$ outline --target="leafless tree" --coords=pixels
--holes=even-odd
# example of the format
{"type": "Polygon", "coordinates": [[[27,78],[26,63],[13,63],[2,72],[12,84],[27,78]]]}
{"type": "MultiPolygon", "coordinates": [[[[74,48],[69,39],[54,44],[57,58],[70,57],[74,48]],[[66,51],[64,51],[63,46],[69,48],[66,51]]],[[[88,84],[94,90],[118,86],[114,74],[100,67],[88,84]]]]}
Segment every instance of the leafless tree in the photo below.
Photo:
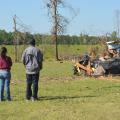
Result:
{"type": "Polygon", "coordinates": [[[117,37],[119,37],[120,27],[120,11],[118,10],[115,11],[116,19],[116,27],[117,37]]]}
{"type": "Polygon", "coordinates": [[[50,17],[52,21],[53,26],[52,29],[52,38],[55,43],[56,48],[55,52],[56,50],[56,60],[59,60],[58,49],[58,36],[57,38],[58,34],[61,34],[65,32],[66,31],[66,27],[68,23],[68,20],[63,16],[59,13],[60,7],[64,7],[64,0],[47,0],[47,7],[49,12],[48,12],[50,17]]]}
{"type": "Polygon", "coordinates": [[[18,52],[17,47],[17,29],[16,25],[17,27],[16,18],[16,14],[13,18],[14,26],[14,42],[13,40],[14,46],[14,52],[15,58],[15,62],[18,62],[17,56],[18,56],[17,52],[18,54],[17,50],[18,52]]]}
{"type": "Polygon", "coordinates": [[[26,34],[26,31],[29,30],[29,27],[25,25],[17,15],[14,15],[13,19],[14,27],[14,34],[13,32],[14,40],[13,39],[14,47],[14,56],[15,54],[14,59],[15,57],[14,61],[16,62],[20,62],[21,53],[20,52],[21,49],[19,48],[20,46],[20,41],[22,41],[23,45],[23,49],[25,49],[26,34]]]}

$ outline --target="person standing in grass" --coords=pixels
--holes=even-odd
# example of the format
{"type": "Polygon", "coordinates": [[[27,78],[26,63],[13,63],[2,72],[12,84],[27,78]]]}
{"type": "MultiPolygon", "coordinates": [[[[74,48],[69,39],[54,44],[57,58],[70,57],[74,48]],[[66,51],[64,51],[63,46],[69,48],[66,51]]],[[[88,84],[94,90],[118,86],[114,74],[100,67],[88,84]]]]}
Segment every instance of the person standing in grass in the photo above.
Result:
{"type": "Polygon", "coordinates": [[[3,46],[0,50],[0,101],[3,101],[4,99],[4,86],[6,89],[6,97],[8,101],[11,101],[10,88],[10,84],[11,74],[10,69],[11,71],[12,62],[11,58],[8,56],[7,55],[7,49],[4,47],[3,46]]]}
{"type": "Polygon", "coordinates": [[[33,39],[29,42],[30,46],[29,47],[25,49],[22,55],[22,61],[26,69],[26,84],[27,82],[26,91],[26,99],[28,100],[32,99],[32,101],[38,100],[38,89],[39,75],[41,68],[42,70],[43,55],[39,49],[35,47],[35,39],[33,39]],[[30,88],[33,87],[33,89],[30,88]]]}

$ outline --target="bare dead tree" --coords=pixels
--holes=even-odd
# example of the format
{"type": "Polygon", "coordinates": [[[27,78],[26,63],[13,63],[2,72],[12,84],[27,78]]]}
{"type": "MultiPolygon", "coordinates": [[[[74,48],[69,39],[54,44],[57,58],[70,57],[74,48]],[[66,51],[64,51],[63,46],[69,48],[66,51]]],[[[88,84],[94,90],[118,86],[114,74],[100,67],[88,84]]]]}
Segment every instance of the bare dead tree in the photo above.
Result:
{"type": "Polygon", "coordinates": [[[118,10],[115,11],[116,19],[116,28],[117,36],[119,39],[120,26],[120,11],[118,10]]]}
{"type": "Polygon", "coordinates": [[[58,34],[61,34],[65,32],[67,24],[68,24],[68,20],[63,16],[59,13],[59,9],[62,5],[64,8],[64,0],[47,0],[47,6],[49,13],[49,15],[52,19],[52,25],[53,23],[52,32],[52,38],[55,43],[56,49],[55,48],[56,56],[56,60],[59,60],[58,49],[58,36],[57,38],[58,34]]]}
{"type": "Polygon", "coordinates": [[[14,52],[15,58],[15,62],[17,62],[17,30],[16,25],[17,27],[16,18],[16,14],[13,18],[14,26],[14,42],[13,40],[14,46],[14,52]]]}
{"type": "Polygon", "coordinates": [[[14,15],[13,19],[14,27],[14,35],[13,33],[14,39],[13,41],[14,45],[14,50],[15,60],[13,61],[18,62],[19,62],[21,57],[21,53],[20,50],[21,52],[20,46],[20,42],[24,43],[23,44],[23,49],[25,49],[26,35],[26,30],[30,29],[28,28],[30,27],[26,26],[18,16],[14,15]]]}

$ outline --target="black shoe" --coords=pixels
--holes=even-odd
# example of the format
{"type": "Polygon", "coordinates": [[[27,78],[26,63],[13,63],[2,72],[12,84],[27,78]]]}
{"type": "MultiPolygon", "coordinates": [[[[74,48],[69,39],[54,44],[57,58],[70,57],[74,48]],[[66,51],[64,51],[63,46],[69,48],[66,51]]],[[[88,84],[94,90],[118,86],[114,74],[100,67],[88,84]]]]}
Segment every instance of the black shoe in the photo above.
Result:
{"type": "Polygon", "coordinates": [[[0,102],[2,102],[4,101],[0,99],[0,102]]]}
{"type": "Polygon", "coordinates": [[[4,99],[0,99],[0,102],[6,101],[4,99]]]}
{"type": "Polygon", "coordinates": [[[26,98],[27,103],[29,100],[30,102],[30,98],[26,98]]]}

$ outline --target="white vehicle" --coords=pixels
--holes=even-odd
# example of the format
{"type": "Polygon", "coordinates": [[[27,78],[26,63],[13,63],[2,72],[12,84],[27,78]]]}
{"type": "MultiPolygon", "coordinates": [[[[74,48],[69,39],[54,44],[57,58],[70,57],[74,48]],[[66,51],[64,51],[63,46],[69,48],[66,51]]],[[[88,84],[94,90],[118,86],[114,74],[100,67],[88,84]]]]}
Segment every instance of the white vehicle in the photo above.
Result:
{"type": "Polygon", "coordinates": [[[114,53],[114,52],[120,55],[120,41],[108,41],[110,42],[106,42],[108,49],[108,50],[110,53],[114,53]]]}

